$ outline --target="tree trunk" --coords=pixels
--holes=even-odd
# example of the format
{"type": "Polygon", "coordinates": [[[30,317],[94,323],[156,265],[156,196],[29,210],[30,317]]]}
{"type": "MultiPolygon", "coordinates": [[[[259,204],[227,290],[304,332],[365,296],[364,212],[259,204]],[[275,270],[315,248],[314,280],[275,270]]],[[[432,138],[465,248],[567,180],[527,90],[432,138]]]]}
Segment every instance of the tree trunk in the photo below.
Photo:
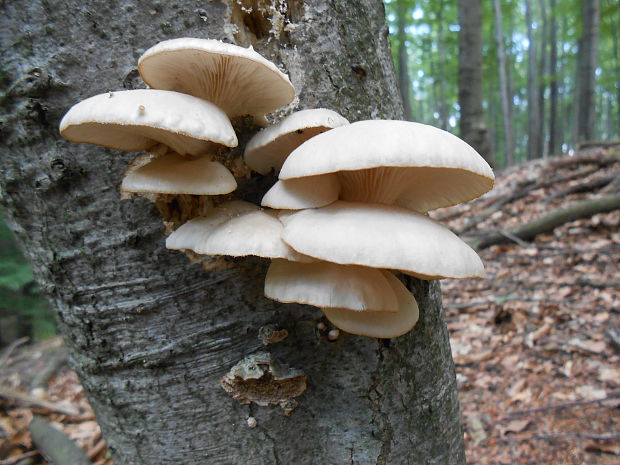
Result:
{"type": "Polygon", "coordinates": [[[557,119],[558,111],[558,58],[557,35],[556,0],[550,0],[550,56],[549,60],[550,86],[549,130],[548,149],[548,155],[553,156],[558,155],[561,150],[558,135],[557,119]]]}
{"type": "Polygon", "coordinates": [[[528,42],[528,84],[527,88],[528,102],[528,131],[527,156],[529,160],[542,157],[541,148],[541,116],[538,97],[537,59],[535,39],[533,31],[533,23],[531,1],[525,0],[525,6],[527,30],[528,42]]]}
{"type": "MultiPolygon", "coordinates": [[[[446,71],[445,35],[444,28],[444,0],[439,0],[437,8],[436,23],[437,21],[437,45],[438,63],[439,93],[439,121],[441,129],[448,130],[448,111],[446,85],[448,78],[446,71]]],[[[482,86],[481,84],[480,97],[482,102],[482,86]]],[[[486,150],[490,153],[490,143],[486,150]]]]}
{"type": "Polygon", "coordinates": [[[407,37],[406,26],[409,25],[408,18],[409,10],[404,0],[397,0],[397,28],[398,50],[398,80],[400,93],[403,104],[404,116],[405,120],[412,120],[413,115],[411,105],[410,86],[409,65],[408,52],[406,44],[407,37]]]}
{"type": "MultiPolygon", "coordinates": [[[[141,85],[135,68],[138,55],[162,39],[184,36],[217,38],[254,48],[287,70],[298,92],[297,108],[332,107],[351,120],[403,117],[391,59],[382,3],[378,1],[201,2],[199,7],[188,1],[143,4],[129,0],[49,1],[16,0],[3,3],[1,27],[4,46],[1,109],[4,117],[0,147],[3,167],[0,182],[3,203],[41,284],[55,305],[59,327],[117,465],[197,464],[377,464],[435,463],[465,464],[453,365],[437,282],[406,280],[420,305],[420,321],[410,334],[387,342],[344,334],[333,343],[315,329],[321,312],[306,306],[280,304],[263,298],[264,259],[230,259],[219,261],[207,272],[180,253],[165,250],[163,225],[151,203],[143,199],[119,201],[118,184],[133,155],[67,142],[58,138],[58,121],[72,104],[93,94],[141,85]],[[308,375],[308,387],[291,416],[284,416],[280,408],[242,405],[219,387],[219,380],[234,364],[257,351],[266,351],[308,375]],[[257,337],[259,328],[273,324],[290,332],[283,342],[265,347],[257,337]],[[249,414],[258,419],[256,429],[245,425],[249,414]]],[[[234,196],[256,202],[274,179],[255,175],[242,181],[234,196]]],[[[240,158],[243,146],[233,154],[240,158]]]]}
{"type": "Polygon", "coordinates": [[[538,67],[538,97],[539,123],[539,144],[538,149],[539,153],[539,157],[547,157],[545,142],[545,104],[546,82],[549,74],[548,70],[547,53],[547,47],[549,40],[548,33],[548,15],[546,5],[547,0],[539,0],[538,3],[540,11],[540,15],[542,20],[542,30],[540,34],[540,57],[538,67]]]}
{"type": "Polygon", "coordinates": [[[481,0],[458,0],[458,18],[460,26],[459,39],[459,48],[458,81],[460,113],[460,136],[473,147],[488,161],[492,164],[488,131],[483,117],[482,98],[483,94],[482,87],[482,41],[481,37],[482,15],[481,0]]]}
{"type": "Polygon", "coordinates": [[[509,89],[509,85],[507,75],[507,66],[504,45],[504,39],[502,13],[500,0],[494,0],[495,33],[499,66],[499,75],[502,109],[504,133],[504,141],[505,161],[508,166],[514,164],[514,149],[512,132],[511,101],[509,89]]]}
{"type": "Polygon", "coordinates": [[[598,36],[600,16],[600,0],[583,0],[583,26],[582,35],[579,41],[578,66],[578,83],[576,99],[577,103],[576,136],[576,142],[593,139],[594,135],[596,102],[595,97],[595,74],[597,63],[598,36]]]}

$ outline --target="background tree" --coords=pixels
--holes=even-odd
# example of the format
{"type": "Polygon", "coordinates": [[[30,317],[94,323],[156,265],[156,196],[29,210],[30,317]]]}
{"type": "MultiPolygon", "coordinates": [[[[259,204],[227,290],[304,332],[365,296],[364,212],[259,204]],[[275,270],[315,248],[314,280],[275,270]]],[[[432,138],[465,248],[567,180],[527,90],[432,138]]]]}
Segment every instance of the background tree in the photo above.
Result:
{"type": "Polygon", "coordinates": [[[594,138],[596,101],[595,96],[595,73],[597,65],[597,56],[600,13],[600,5],[599,0],[586,0],[582,1],[583,15],[582,35],[579,41],[578,62],[577,93],[577,111],[576,140],[588,140],[594,138]]]}
{"type": "Polygon", "coordinates": [[[480,0],[458,0],[458,16],[460,28],[459,37],[459,68],[458,79],[460,114],[460,136],[471,145],[486,159],[490,162],[490,150],[488,132],[483,115],[482,100],[483,95],[482,90],[482,9],[480,0]]]}
{"type": "MultiPolygon", "coordinates": [[[[278,304],[264,298],[262,290],[266,264],[259,259],[225,260],[206,273],[183,255],[165,250],[162,221],[147,200],[119,201],[117,186],[133,155],[61,141],[57,133],[58,121],[72,104],[93,94],[143,85],[136,72],[136,59],[145,49],[164,39],[182,36],[209,37],[251,46],[287,70],[299,94],[298,108],[326,107],[335,109],[351,120],[403,117],[389,50],[383,8],[380,1],[339,2],[324,0],[278,2],[246,1],[210,2],[197,5],[187,1],[147,4],[130,0],[52,3],[45,1],[17,0],[1,4],[2,71],[0,107],[3,115],[1,152],[3,167],[0,183],[3,205],[40,282],[56,308],[58,325],[117,465],[223,463],[345,463],[374,464],[437,463],[464,464],[464,456],[452,361],[437,283],[406,279],[421,307],[421,318],[413,332],[389,342],[346,335],[332,343],[315,331],[321,313],[308,307],[278,304]],[[217,381],[239,360],[264,348],[256,334],[261,327],[272,324],[288,330],[290,337],[266,350],[309,375],[309,386],[295,412],[288,418],[279,409],[240,405],[220,388],[217,381]],[[253,430],[244,423],[250,413],[259,424],[253,430]]],[[[254,175],[242,180],[237,196],[256,202],[274,179],[254,175]]],[[[248,129],[240,131],[242,142],[250,136],[248,129]]],[[[232,155],[239,159],[242,147],[232,155]]]]}
{"type": "Polygon", "coordinates": [[[410,9],[407,1],[403,0],[397,0],[397,38],[398,42],[397,47],[397,61],[398,81],[401,98],[403,103],[404,117],[407,120],[411,120],[413,115],[411,106],[410,85],[409,64],[406,28],[409,24],[408,17],[410,13],[410,9]]]}

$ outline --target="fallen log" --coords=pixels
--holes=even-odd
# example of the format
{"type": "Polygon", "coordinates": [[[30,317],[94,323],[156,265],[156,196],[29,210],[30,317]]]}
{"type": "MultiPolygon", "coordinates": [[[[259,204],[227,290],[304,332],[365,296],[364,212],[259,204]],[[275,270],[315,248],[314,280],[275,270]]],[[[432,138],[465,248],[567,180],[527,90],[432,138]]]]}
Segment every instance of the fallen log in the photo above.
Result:
{"type": "Polygon", "coordinates": [[[620,208],[620,192],[603,197],[599,197],[574,203],[566,207],[562,207],[554,210],[547,215],[522,225],[511,228],[505,231],[495,231],[480,237],[471,240],[469,244],[476,249],[483,249],[493,245],[511,242],[510,235],[526,241],[533,239],[536,235],[551,231],[556,227],[574,220],[591,217],[595,214],[609,212],[620,208]]]}

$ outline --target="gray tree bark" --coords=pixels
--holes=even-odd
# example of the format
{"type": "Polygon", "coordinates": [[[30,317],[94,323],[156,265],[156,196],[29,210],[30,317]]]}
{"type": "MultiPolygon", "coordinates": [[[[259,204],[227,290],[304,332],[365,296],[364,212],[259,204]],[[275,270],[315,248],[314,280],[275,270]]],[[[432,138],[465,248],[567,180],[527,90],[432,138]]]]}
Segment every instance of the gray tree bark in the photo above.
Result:
{"type": "Polygon", "coordinates": [[[488,132],[483,116],[482,99],[482,40],[481,36],[482,20],[482,9],[480,0],[458,0],[458,18],[460,27],[459,40],[458,86],[459,92],[460,118],[460,136],[473,147],[488,161],[492,163],[492,156],[490,152],[490,144],[488,132]]]}
{"type": "MultiPolygon", "coordinates": [[[[162,221],[147,200],[119,201],[118,188],[123,171],[135,155],[70,143],[58,138],[58,120],[74,102],[98,93],[142,85],[136,73],[137,58],[147,48],[164,39],[185,36],[214,38],[253,47],[287,70],[299,94],[291,108],[329,107],[353,120],[403,117],[390,55],[382,2],[375,0],[352,2],[328,1],[139,2],[135,0],[51,1],[16,0],[2,3],[0,35],[3,50],[0,107],[2,115],[0,193],[8,215],[41,284],[56,307],[59,327],[117,465],[197,464],[465,464],[453,363],[437,283],[406,279],[421,308],[420,321],[410,334],[387,342],[344,334],[333,343],[315,329],[321,313],[311,307],[278,304],[262,297],[266,263],[260,259],[222,260],[207,273],[180,254],[165,249],[162,221]],[[280,408],[242,405],[219,387],[219,380],[239,360],[263,350],[308,375],[308,387],[291,416],[284,416],[280,408]],[[256,334],[268,324],[289,330],[285,341],[264,347],[256,334]],[[249,414],[258,419],[256,429],[245,425],[249,414]]],[[[256,202],[273,179],[256,175],[242,181],[234,196],[256,202]]],[[[240,158],[242,147],[231,155],[240,158]]]]}
{"type": "Polygon", "coordinates": [[[600,0],[588,0],[582,2],[583,8],[583,22],[582,35],[579,41],[578,62],[578,74],[576,94],[577,111],[576,120],[576,133],[575,142],[594,139],[596,106],[595,93],[595,74],[597,63],[598,40],[600,17],[600,0]]]}

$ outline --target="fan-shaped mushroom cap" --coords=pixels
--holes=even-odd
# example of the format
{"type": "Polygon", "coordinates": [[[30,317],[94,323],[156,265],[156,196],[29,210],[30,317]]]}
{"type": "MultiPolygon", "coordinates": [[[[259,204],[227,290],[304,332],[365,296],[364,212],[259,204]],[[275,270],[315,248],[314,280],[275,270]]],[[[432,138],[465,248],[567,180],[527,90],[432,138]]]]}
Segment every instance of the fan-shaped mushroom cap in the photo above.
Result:
{"type": "Polygon", "coordinates": [[[300,263],[283,260],[273,260],[266,275],[265,284],[265,295],[274,300],[287,303],[295,302],[320,307],[338,307],[361,312],[365,310],[398,312],[398,302],[395,294],[389,282],[378,269],[366,267],[340,265],[323,261],[314,263],[300,263]]]}
{"type": "Polygon", "coordinates": [[[124,177],[120,189],[125,192],[144,193],[157,193],[207,195],[227,194],[235,190],[237,185],[233,175],[225,166],[218,162],[212,161],[206,156],[194,159],[182,156],[175,153],[168,153],[136,169],[130,169],[124,177]]]}
{"type": "Polygon", "coordinates": [[[172,90],[192,95],[212,102],[219,107],[231,118],[236,116],[251,115],[262,121],[265,114],[291,102],[295,95],[295,91],[286,74],[282,73],[275,65],[250,48],[245,48],[215,40],[194,38],[179,38],[161,42],[147,50],[139,60],[138,69],[145,82],[152,88],[172,90]]]}
{"type": "Polygon", "coordinates": [[[237,145],[237,138],[229,120],[223,112],[213,104],[192,96],[170,91],[147,89],[139,89],[101,94],[82,101],[73,106],[62,119],[60,126],[60,134],[72,142],[84,142],[127,151],[145,150],[160,142],[180,154],[198,155],[208,152],[217,143],[231,148],[237,145]]]}
{"type": "Polygon", "coordinates": [[[331,174],[308,177],[284,181],[280,180],[275,183],[264,196],[262,200],[261,205],[276,209],[290,209],[294,210],[306,208],[315,208],[325,206],[337,200],[340,190],[340,183],[336,172],[331,174]]]}
{"type": "Polygon", "coordinates": [[[203,255],[219,255],[242,256],[253,255],[269,258],[282,258],[295,261],[314,261],[314,259],[302,255],[294,251],[280,239],[282,225],[277,217],[277,212],[271,211],[265,211],[254,205],[243,201],[230,201],[222,204],[209,212],[205,217],[192,219],[173,232],[166,240],[166,247],[174,250],[188,249],[203,255]]]}
{"type": "Polygon", "coordinates": [[[291,152],[308,139],[333,128],[349,124],[348,120],[343,117],[336,112],[328,109],[309,109],[296,112],[286,117],[276,124],[262,130],[250,139],[245,149],[244,160],[251,169],[263,175],[268,173],[273,169],[279,171],[285,159],[291,152]]]}
{"type": "Polygon", "coordinates": [[[397,298],[399,309],[398,313],[368,311],[360,312],[335,308],[326,308],[322,309],[327,318],[337,327],[346,332],[354,334],[380,338],[391,338],[400,336],[411,330],[419,320],[419,311],[417,303],[409,291],[392,273],[382,270],[381,272],[391,285],[397,298]]]}
{"type": "Polygon", "coordinates": [[[350,264],[398,270],[425,279],[479,277],[484,276],[483,264],[478,256],[469,246],[441,224],[421,214],[396,206],[338,201],[326,207],[304,210],[279,217],[284,225],[281,238],[299,253],[335,263],[350,264]]]}
{"type": "Polygon", "coordinates": [[[279,176],[281,180],[291,180],[299,178],[337,172],[341,183],[340,200],[346,200],[399,205],[420,212],[457,204],[478,197],[493,187],[494,176],[488,164],[474,149],[457,137],[445,131],[426,125],[412,122],[379,120],[375,121],[361,121],[333,129],[310,139],[291,153],[283,165],[279,176]]]}

